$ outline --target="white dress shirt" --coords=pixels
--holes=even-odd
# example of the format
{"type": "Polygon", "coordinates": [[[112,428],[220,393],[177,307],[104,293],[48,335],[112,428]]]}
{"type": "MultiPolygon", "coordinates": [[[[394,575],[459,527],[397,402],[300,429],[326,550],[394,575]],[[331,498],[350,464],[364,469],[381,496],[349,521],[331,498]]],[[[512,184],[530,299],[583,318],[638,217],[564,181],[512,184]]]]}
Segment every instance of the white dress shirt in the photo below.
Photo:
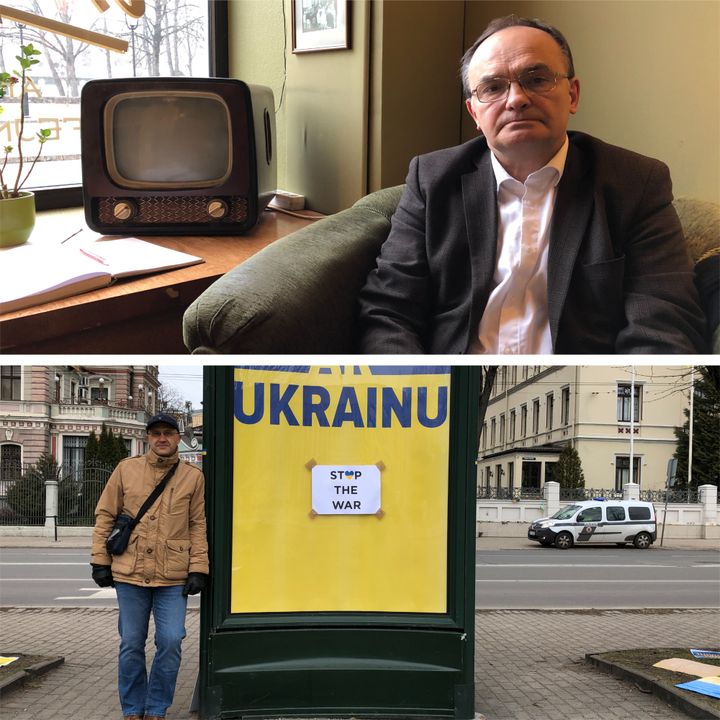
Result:
{"type": "Polygon", "coordinates": [[[490,354],[552,354],[552,343],[548,317],[547,272],[549,233],[557,187],[564,169],[569,143],[567,136],[565,143],[553,158],[542,168],[530,174],[524,184],[510,176],[492,153],[491,160],[496,179],[498,211],[497,264],[494,275],[494,286],[479,325],[477,340],[471,348],[470,352],[490,354]]]}

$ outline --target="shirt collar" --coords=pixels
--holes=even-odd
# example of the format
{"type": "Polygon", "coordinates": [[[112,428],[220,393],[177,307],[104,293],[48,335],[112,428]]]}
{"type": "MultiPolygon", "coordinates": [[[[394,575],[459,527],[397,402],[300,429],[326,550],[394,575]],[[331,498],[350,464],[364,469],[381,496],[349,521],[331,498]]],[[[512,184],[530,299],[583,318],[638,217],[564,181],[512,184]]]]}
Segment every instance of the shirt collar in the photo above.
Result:
{"type": "MultiPolygon", "coordinates": [[[[529,175],[528,179],[534,175],[543,171],[547,168],[551,168],[555,171],[554,176],[553,186],[557,185],[561,179],[566,161],[569,145],[569,140],[566,133],[565,141],[558,151],[543,168],[538,169],[529,175]]],[[[498,160],[491,150],[491,161],[496,181],[496,186],[498,190],[502,183],[509,180],[519,182],[508,173],[498,160]]]]}

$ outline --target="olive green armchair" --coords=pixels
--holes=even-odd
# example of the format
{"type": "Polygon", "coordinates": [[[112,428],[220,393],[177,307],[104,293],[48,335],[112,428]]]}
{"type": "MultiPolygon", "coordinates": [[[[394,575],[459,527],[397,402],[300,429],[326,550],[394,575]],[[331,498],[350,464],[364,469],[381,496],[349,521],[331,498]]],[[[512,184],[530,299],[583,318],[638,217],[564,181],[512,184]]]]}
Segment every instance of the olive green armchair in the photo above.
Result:
{"type": "MultiPolygon", "coordinates": [[[[373,193],[361,199],[348,209],[318,221],[273,243],[220,278],[195,300],[185,312],[183,325],[184,341],[190,352],[198,354],[348,354],[357,351],[354,333],[358,295],[390,230],[390,221],[404,187],[397,186],[373,193]]],[[[720,353],[720,208],[716,203],[680,197],[675,202],[696,266],[696,279],[708,320],[714,352],[720,353]]]]}

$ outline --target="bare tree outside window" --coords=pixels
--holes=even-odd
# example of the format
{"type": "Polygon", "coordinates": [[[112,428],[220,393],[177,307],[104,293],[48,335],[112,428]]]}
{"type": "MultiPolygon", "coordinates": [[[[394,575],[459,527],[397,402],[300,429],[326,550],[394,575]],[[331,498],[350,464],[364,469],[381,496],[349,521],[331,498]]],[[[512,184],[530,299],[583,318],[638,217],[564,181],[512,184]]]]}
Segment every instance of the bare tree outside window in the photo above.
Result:
{"type": "MultiPolygon", "coordinates": [[[[25,138],[32,138],[40,127],[49,128],[51,133],[44,146],[43,154],[33,173],[30,189],[79,184],[81,180],[80,159],[80,96],[83,84],[92,79],[115,77],[193,76],[206,77],[209,73],[208,38],[208,0],[145,0],[145,14],[139,19],[129,18],[115,2],[102,14],[87,0],[28,0],[14,4],[18,9],[85,29],[127,40],[130,47],[124,55],[39,29],[10,22],[0,23],[0,71],[15,72],[20,45],[31,43],[41,50],[40,62],[27,80],[29,102],[27,108],[20,108],[17,88],[3,100],[4,112],[0,121],[0,146],[11,145],[16,149],[20,112],[25,112],[25,138]]],[[[17,157],[10,154],[9,163],[17,162],[17,157]]]]}

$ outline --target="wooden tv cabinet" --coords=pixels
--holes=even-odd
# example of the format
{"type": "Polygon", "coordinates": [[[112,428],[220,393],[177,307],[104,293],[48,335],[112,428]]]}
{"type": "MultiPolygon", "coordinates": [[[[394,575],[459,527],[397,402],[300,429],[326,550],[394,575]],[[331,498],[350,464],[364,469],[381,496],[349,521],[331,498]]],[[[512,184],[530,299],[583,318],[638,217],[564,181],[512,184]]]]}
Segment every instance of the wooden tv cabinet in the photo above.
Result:
{"type": "MultiPolygon", "coordinates": [[[[202,257],[206,262],[181,269],[124,280],[106,288],[0,315],[0,351],[1,355],[68,354],[75,356],[90,354],[188,354],[182,340],[182,316],[188,305],[219,277],[272,242],[309,224],[323,215],[304,210],[302,218],[275,211],[266,211],[254,229],[243,236],[204,236],[142,237],[151,242],[202,257]]],[[[30,241],[34,244],[56,244],[85,225],[82,209],[77,209],[39,213],[37,224],[30,241]]]]}

